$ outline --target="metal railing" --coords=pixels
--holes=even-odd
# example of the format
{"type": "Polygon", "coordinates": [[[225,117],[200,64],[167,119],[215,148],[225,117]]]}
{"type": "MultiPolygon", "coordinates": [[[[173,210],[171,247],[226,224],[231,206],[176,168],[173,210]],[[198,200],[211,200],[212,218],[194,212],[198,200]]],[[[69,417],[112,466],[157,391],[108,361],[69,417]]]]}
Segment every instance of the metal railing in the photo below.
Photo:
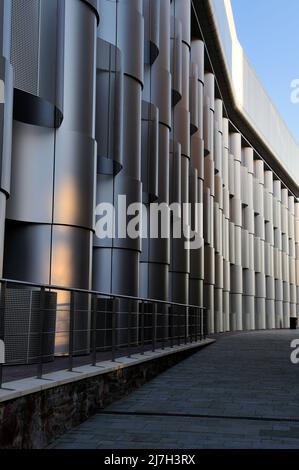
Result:
{"type": "Polygon", "coordinates": [[[87,290],[1,279],[0,284],[0,338],[5,344],[5,363],[0,365],[0,389],[3,383],[23,378],[35,376],[39,379],[43,379],[45,374],[66,369],[70,371],[82,365],[101,367],[101,362],[106,361],[116,362],[118,357],[131,357],[135,354],[141,354],[158,349],[172,348],[176,345],[187,344],[200,341],[207,337],[207,315],[204,307],[152,299],[110,294],[87,290]]]}

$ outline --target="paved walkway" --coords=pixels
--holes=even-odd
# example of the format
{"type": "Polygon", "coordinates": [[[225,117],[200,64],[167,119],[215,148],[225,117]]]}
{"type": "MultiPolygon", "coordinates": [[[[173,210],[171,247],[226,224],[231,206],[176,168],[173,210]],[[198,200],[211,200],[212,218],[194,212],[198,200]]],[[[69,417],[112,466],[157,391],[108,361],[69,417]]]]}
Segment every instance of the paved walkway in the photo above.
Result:
{"type": "Polygon", "coordinates": [[[292,339],[299,338],[299,331],[284,330],[222,335],[217,337],[217,342],[187,359],[164,373],[129,396],[110,406],[97,415],[62,437],[50,447],[54,448],[234,448],[299,448],[299,365],[293,365],[290,361],[290,343],[292,339]]]}

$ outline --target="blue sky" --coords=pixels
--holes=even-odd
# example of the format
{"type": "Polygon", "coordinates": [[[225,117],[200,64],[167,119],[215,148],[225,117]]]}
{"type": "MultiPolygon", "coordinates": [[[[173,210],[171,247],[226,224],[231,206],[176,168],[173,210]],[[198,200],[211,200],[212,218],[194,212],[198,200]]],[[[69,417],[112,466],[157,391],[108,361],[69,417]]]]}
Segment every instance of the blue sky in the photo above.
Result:
{"type": "Polygon", "coordinates": [[[293,79],[299,79],[299,0],[231,0],[233,8],[238,36],[246,54],[277,108],[299,144],[299,104],[293,104],[290,99],[291,89],[290,85],[293,79]]]}

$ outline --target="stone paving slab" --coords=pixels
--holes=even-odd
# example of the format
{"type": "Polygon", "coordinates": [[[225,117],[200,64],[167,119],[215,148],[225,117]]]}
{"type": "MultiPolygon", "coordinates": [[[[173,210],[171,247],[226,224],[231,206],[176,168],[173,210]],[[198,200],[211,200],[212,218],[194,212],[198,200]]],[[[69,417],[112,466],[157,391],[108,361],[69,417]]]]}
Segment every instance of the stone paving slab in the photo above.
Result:
{"type": "Polygon", "coordinates": [[[276,330],[235,334],[218,336],[216,343],[185,360],[162,374],[127,397],[109,406],[100,414],[89,420],[54,443],[51,448],[249,448],[284,449],[299,448],[299,365],[292,364],[290,360],[290,344],[292,340],[299,337],[299,331],[276,330]]]}

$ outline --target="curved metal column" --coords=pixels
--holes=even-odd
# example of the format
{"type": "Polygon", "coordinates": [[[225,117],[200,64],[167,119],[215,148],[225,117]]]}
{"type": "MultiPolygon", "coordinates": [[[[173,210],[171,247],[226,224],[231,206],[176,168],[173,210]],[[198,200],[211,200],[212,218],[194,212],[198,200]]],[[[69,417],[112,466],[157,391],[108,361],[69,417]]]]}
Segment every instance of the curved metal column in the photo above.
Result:
{"type": "Polygon", "coordinates": [[[288,188],[282,188],[281,195],[281,211],[282,221],[281,225],[282,237],[282,269],[283,291],[283,324],[284,328],[289,328],[290,310],[290,282],[289,259],[289,222],[288,199],[288,188]]]}
{"type": "MultiPolygon", "coordinates": [[[[138,296],[139,292],[139,263],[141,247],[139,237],[132,239],[126,234],[126,228],[135,215],[127,215],[127,209],[130,203],[142,203],[141,172],[141,143],[142,95],[144,68],[144,32],[143,5],[142,0],[122,0],[121,2],[101,0],[99,10],[103,25],[99,30],[99,37],[119,49],[122,60],[123,84],[123,126],[120,120],[114,126],[121,126],[122,168],[117,174],[104,175],[98,170],[97,196],[96,203],[109,202],[113,204],[116,211],[120,210],[123,216],[122,227],[115,226],[116,233],[113,239],[104,240],[94,239],[93,278],[93,288],[97,290],[119,294],[138,296]],[[123,207],[119,206],[119,197],[127,197],[123,207]],[[122,233],[118,233],[120,228],[122,233]]],[[[106,117],[102,114],[97,117],[99,123],[106,117]]],[[[100,97],[103,92],[98,84],[98,96],[100,97]]],[[[102,131],[98,127],[99,133],[98,139],[102,131]]]]}
{"type": "Polygon", "coordinates": [[[253,196],[254,154],[252,147],[242,147],[242,153],[241,182],[242,186],[241,190],[242,198],[242,257],[243,279],[243,330],[253,330],[255,327],[255,282],[254,259],[254,217],[253,196]]]}
{"type": "Polygon", "coordinates": [[[215,173],[215,188],[214,211],[214,234],[215,256],[215,328],[215,332],[224,332],[223,297],[224,280],[223,276],[224,270],[223,241],[224,214],[223,173],[223,150],[224,146],[223,135],[223,102],[219,99],[215,99],[215,106],[214,141],[215,173]]]}
{"type": "Polygon", "coordinates": [[[271,329],[275,328],[275,291],[274,268],[274,237],[273,214],[273,172],[267,169],[264,174],[265,183],[264,190],[264,207],[265,229],[265,264],[266,286],[266,328],[271,329]]]}
{"type": "Polygon", "coordinates": [[[204,281],[204,305],[207,309],[208,325],[208,331],[214,333],[214,297],[215,275],[215,259],[214,236],[214,208],[215,186],[215,173],[214,150],[214,123],[215,101],[215,80],[214,75],[210,73],[205,73],[204,100],[204,150],[205,148],[204,171],[205,176],[204,183],[204,237],[205,245],[204,268],[205,272],[204,281]]]}
{"type": "MultiPolygon", "coordinates": [[[[189,99],[190,81],[189,83],[190,71],[190,53],[191,35],[190,28],[191,4],[190,0],[185,1],[181,0],[174,0],[172,3],[173,22],[172,27],[172,57],[173,79],[172,85],[174,106],[173,110],[172,145],[175,147],[180,146],[181,150],[180,167],[181,177],[181,204],[189,203],[189,178],[190,156],[190,122],[189,99]],[[177,103],[175,97],[182,95],[177,103]]],[[[182,237],[171,240],[171,257],[169,287],[169,297],[171,301],[189,304],[189,298],[190,249],[185,245],[186,239],[184,235],[190,230],[190,220],[186,217],[180,220],[182,233],[182,237]]],[[[170,172],[170,178],[173,179],[174,175],[170,172]]],[[[177,151],[173,151],[174,156],[177,151]]]]}
{"type": "Polygon", "coordinates": [[[290,317],[297,317],[297,304],[296,281],[296,270],[295,265],[296,261],[295,244],[295,201],[294,196],[290,195],[289,196],[288,212],[289,214],[289,268],[290,290],[290,317]]]}
{"type": "Polygon", "coordinates": [[[191,125],[195,131],[191,137],[190,186],[190,202],[198,203],[198,211],[196,215],[195,211],[197,206],[194,206],[192,211],[191,230],[195,229],[194,223],[196,216],[199,230],[198,236],[201,238],[201,244],[198,248],[190,250],[190,271],[189,300],[190,304],[195,305],[203,306],[204,261],[203,219],[203,196],[204,174],[204,152],[203,129],[203,105],[204,83],[204,43],[200,40],[193,40],[191,43],[191,66],[190,89],[190,97],[191,125]]]}
{"type": "MultiPolygon", "coordinates": [[[[12,60],[15,65],[15,85],[22,94],[17,94],[14,107],[13,155],[12,168],[12,197],[8,206],[5,254],[5,276],[20,280],[88,289],[91,285],[91,262],[92,232],[94,224],[95,128],[95,57],[97,18],[95,2],[77,1],[26,1],[26,17],[23,10],[24,2],[15,0],[12,23],[12,60]],[[19,115],[19,103],[23,99],[30,100],[35,114],[19,115]],[[30,22],[25,22],[30,12],[30,22]]],[[[56,353],[68,352],[69,322],[69,295],[59,294],[58,299],[56,353]]],[[[88,329],[88,302],[82,299],[82,309],[86,313],[75,320],[77,329],[88,329]]],[[[75,347],[78,353],[88,351],[88,334],[79,339],[75,347]]]]}
{"type": "Polygon", "coordinates": [[[274,195],[273,200],[273,213],[274,235],[274,267],[275,289],[275,328],[283,328],[283,291],[282,268],[282,244],[281,221],[281,183],[278,179],[273,182],[273,191],[274,195]]]}
{"type": "Polygon", "coordinates": [[[0,111],[0,120],[1,124],[0,131],[0,277],[2,277],[3,262],[4,240],[5,217],[6,211],[6,201],[10,192],[11,155],[12,135],[13,105],[13,70],[10,63],[11,47],[10,35],[11,15],[11,0],[3,0],[0,4],[0,90],[1,94],[0,111]]]}
{"type": "Polygon", "coordinates": [[[299,321],[299,202],[295,202],[295,261],[296,281],[296,314],[299,321]]]}
{"type": "Polygon", "coordinates": [[[255,160],[254,163],[255,176],[254,199],[255,221],[255,281],[256,287],[255,310],[255,325],[256,329],[266,329],[266,287],[265,264],[265,233],[264,210],[264,163],[260,160],[255,160]]]}
{"type": "Polygon", "coordinates": [[[232,197],[230,201],[230,230],[232,254],[231,263],[231,290],[230,294],[231,304],[231,331],[243,330],[242,303],[243,284],[242,273],[242,254],[241,250],[242,242],[242,213],[241,190],[241,135],[236,132],[230,134],[230,158],[232,171],[231,178],[234,180],[232,184],[232,197]]]}
{"type": "MultiPolygon", "coordinates": [[[[149,120],[143,112],[142,129],[142,168],[143,202],[148,205],[147,217],[147,238],[142,240],[142,252],[140,262],[140,296],[168,301],[169,266],[170,262],[169,253],[169,239],[160,237],[158,221],[150,220],[150,202],[169,204],[169,140],[171,124],[171,86],[170,63],[170,1],[144,0],[145,34],[146,53],[145,62],[145,80],[143,94],[144,103],[143,110],[153,109],[155,118],[149,120]],[[157,229],[158,238],[150,237],[152,229],[157,229]],[[155,223],[155,227],[149,225],[155,223]]],[[[169,214],[167,210],[161,216],[168,225],[169,214]]]]}
{"type": "Polygon", "coordinates": [[[223,331],[230,331],[230,245],[229,234],[230,212],[229,168],[229,119],[223,118],[222,126],[223,134],[222,168],[223,176],[223,331]]]}

